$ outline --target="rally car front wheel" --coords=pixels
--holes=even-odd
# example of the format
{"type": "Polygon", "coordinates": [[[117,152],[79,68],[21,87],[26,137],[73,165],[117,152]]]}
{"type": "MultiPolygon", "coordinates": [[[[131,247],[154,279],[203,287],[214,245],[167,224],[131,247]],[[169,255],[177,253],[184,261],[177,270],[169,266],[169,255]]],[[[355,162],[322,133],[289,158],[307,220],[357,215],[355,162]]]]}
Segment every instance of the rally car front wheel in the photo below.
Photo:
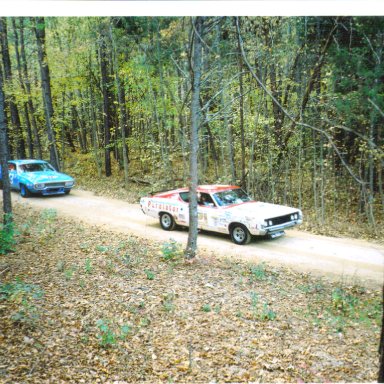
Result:
{"type": "Polygon", "coordinates": [[[24,198],[30,197],[31,193],[28,189],[24,184],[20,184],[20,195],[24,198]]]}
{"type": "Polygon", "coordinates": [[[251,235],[248,229],[242,224],[233,224],[230,229],[230,233],[232,241],[236,244],[240,245],[244,245],[249,243],[251,240],[251,235]]]}
{"type": "Polygon", "coordinates": [[[169,231],[173,230],[175,228],[176,224],[171,214],[165,212],[160,214],[160,224],[163,229],[169,231]]]}

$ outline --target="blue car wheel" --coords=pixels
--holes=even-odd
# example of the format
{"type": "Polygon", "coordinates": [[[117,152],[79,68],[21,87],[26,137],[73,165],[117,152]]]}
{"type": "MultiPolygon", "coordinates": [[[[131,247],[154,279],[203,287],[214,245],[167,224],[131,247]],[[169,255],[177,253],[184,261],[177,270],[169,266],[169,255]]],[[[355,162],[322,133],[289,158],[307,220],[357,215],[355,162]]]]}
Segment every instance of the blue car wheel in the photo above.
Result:
{"type": "Polygon", "coordinates": [[[27,187],[23,184],[20,184],[20,195],[24,198],[25,198],[29,197],[31,193],[30,192],[27,187]]]}

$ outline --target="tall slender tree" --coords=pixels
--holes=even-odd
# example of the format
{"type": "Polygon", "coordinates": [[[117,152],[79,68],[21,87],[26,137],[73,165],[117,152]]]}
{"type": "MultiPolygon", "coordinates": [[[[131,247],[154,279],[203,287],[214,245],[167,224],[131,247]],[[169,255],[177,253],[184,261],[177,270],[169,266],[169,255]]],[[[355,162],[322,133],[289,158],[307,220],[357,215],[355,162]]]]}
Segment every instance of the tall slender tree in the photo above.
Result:
{"type": "Polygon", "coordinates": [[[60,170],[60,163],[56,143],[55,132],[53,128],[53,119],[54,113],[51,89],[51,84],[49,67],[47,58],[45,36],[45,21],[44,17],[35,17],[35,27],[34,25],[38,51],[38,59],[40,68],[42,93],[46,122],[46,129],[48,140],[50,159],[51,164],[58,170],[60,170]]]}
{"type": "Polygon", "coordinates": [[[28,110],[30,117],[32,127],[33,139],[33,147],[37,152],[38,159],[42,159],[42,148],[40,139],[40,135],[38,130],[37,125],[35,114],[35,109],[31,93],[31,81],[30,81],[28,68],[27,59],[25,48],[24,25],[24,18],[20,16],[19,20],[20,36],[20,50],[22,67],[23,77],[23,81],[25,85],[27,100],[28,110]]]}
{"type": "Polygon", "coordinates": [[[0,164],[2,180],[1,179],[3,190],[3,212],[4,216],[3,221],[6,228],[8,224],[12,222],[12,205],[11,198],[10,185],[7,162],[8,158],[7,137],[7,125],[5,111],[5,98],[3,88],[4,83],[2,71],[0,66],[0,164]]]}
{"type": "MultiPolygon", "coordinates": [[[[238,46],[238,50],[237,54],[238,58],[239,76],[239,104],[240,126],[241,148],[241,187],[245,188],[246,179],[245,160],[245,138],[244,115],[244,91],[243,68],[243,59],[241,53],[240,38],[237,33],[238,46]]],[[[239,19],[239,24],[241,23],[241,19],[239,19]]]]}
{"type": "MultiPolygon", "coordinates": [[[[19,158],[26,158],[25,143],[21,127],[20,117],[15,99],[11,90],[11,93],[8,98],[11,116],[12,126],[14,130],[14,136],[16,144],[16,156],[19,158]]],[[[11,85],[12,81],[12,70],[10,57],[9,52],[7,30],[7,21],[5,17],[0,17],[0,33],[1,47],[2,57],[4,69],[4,81],[11,85]]]]}
{"type": "Polygon", "coordinates": [[[384,287],[383,285],[382,294],[382,317],[381,332],[379,348],[379,367],[378,382],[380,383],[384,383],[384,287]]]}
{"type": "Polygon", "coordinates": [[[185,256],[188,261],[196,256],[197,248],[198,217],[197,206],[198,165],[199,136],[198,135],[199,131],[201,110],[200,109],[200,96],[202,60],[202,43],[204,28],[204,17],[196,17],[192,22],[193,34],[192,32],[193,48],[193,53],[191,63],[192,89],[191,110],[191,123],[190,146],[190,155],[189,206],[189,229],[188,240],[185,252],[185,256]]]}
{"type": "Polygon", "coordinates": [[[111,138],[112,116],[112,108],[111,104],[112,100],[112,95],[110,82],[108,74],[109,58],[107,50],[107,43],[108,35],[107,26],[102,23],[100,27],[101,31],[99,42],[100,64],[101,79],[101,83],[103,102],[103,117],[104,139],[104,146],[105,168],[105,175],[108,177],[112,175],[111,160],[111,150],[110,146],[111,138]]]}
{"type": "Polygon", "coordinates": [[[124,182],[126,189],[129,182],[129,167],[128,148],[126,140],[126,136],[128,123],[126,104],[126,100],[124,87],[124,83],[120,76],[119,70],[118,51],[115,40],[113,34],[112,25],[111,21],[110,28],[110,37],[112,44],[113,50],[112,54],[113,58],[113,63],[115,74],[115,80],[116,84],[119,107],[119,119],[121,132],[122,150],[122,155],[124,174],[124,182]]]}
{"type": "MultiPolygon", "coordinates": [[[[24,81],[22,74],[21,62],[19,48],[19,38],[18,29],[16,25],[16,18],[12,18],[12,24],[14,37],[15,49],[18,77],[20,86],[24,95],[26,92],[24,81]]],[[[23,106],[24,121],[26,126],[27,141],[28,153],[29,158],[34,158],[34,152],[31,126],[28,109],[28,105],[26,101],[24,101],[23,106]]]]}

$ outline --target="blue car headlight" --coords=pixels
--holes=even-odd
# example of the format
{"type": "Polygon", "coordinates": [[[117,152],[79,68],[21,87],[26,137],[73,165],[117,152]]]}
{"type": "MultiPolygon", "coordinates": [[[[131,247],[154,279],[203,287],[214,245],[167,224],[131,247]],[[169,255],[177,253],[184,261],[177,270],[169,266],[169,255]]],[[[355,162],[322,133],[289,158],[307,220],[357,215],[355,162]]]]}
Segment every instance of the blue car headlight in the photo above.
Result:
{"type": "Polygon", "coordinates": [[[44,183],[36,183],[38,184],[34,184],[34,188],[37,189],[44,189],[45,185],[44,183]]]}
{"type": "Polygon", "coordinates": [[[74,183],[73,181],[68,181],[66,182],[65,183],[65,187],[71,187],[75,184],[74,183]]]}

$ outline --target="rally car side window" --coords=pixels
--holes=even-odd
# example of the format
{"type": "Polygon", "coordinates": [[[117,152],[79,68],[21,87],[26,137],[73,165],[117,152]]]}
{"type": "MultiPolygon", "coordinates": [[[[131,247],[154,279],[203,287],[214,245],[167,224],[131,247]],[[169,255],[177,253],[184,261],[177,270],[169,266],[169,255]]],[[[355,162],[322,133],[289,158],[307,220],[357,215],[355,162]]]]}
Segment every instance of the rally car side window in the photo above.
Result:
{"type": "Polygon", "coordinates": [[[203,206],[214,207],[215,205],[213,200],[209,194],[205,193],[201,193],[200,196],[198,203],[199,205],[203,206]]]}
{"type": "Polygon", "coordinates": [[[189,192],[180,192],[180,197],[183,201],[188,203],[189,201],[189,192]]]}

